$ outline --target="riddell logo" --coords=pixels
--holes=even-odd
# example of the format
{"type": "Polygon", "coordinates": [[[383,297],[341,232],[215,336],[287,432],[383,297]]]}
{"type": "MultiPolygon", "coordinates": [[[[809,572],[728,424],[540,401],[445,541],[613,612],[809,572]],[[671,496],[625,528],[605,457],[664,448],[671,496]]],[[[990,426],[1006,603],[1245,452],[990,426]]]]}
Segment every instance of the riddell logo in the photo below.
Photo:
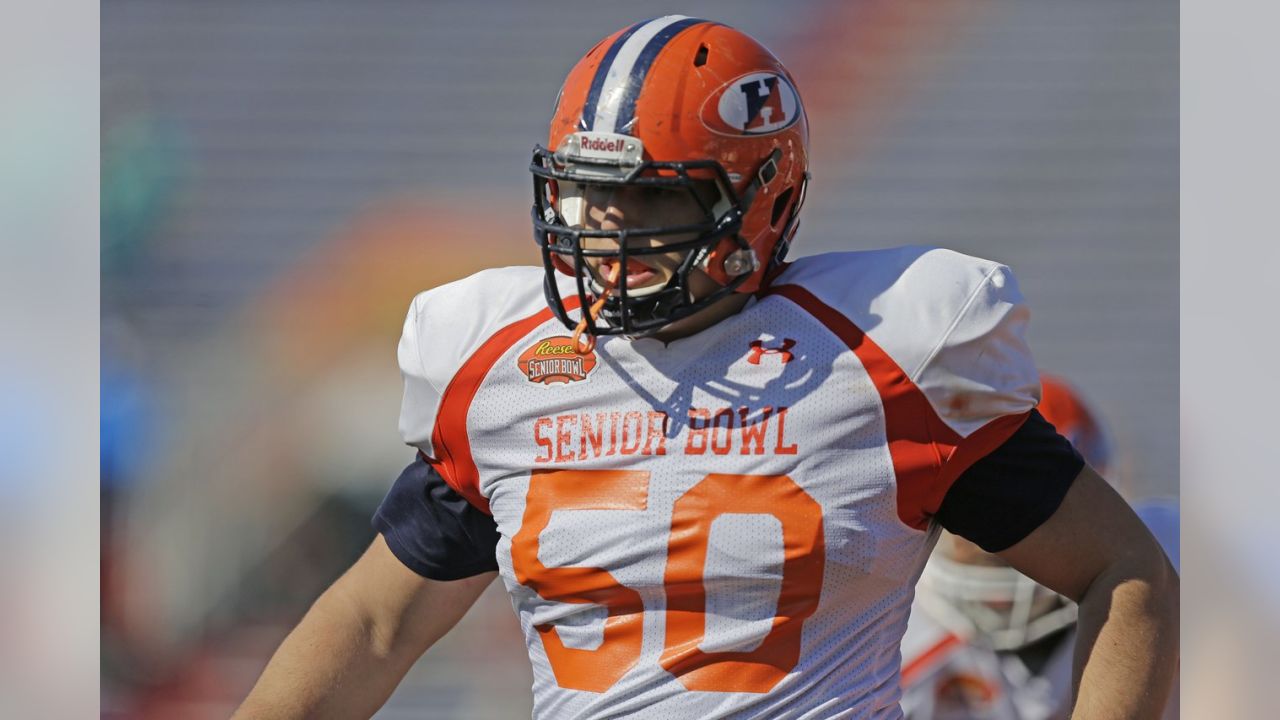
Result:
{"type": "Polygon", "coordinates": [[[751,342],[747,360],[750,364],[759,365],[763,355],[778,355],[782,364],[786,364],[793,359],[793,355],[789,350],[796,345],[796,341],[789,338],[784,338],[780,347],[772,348],[764,347],[762,340],[756,340],[751,342]]]}
{"type": "Polygon", "coordinates": [[[579,354],[574,350],[572,338],[565,336],[553,336],[539,341],[524,351],[517,359],[518,366],[530,382],[548,385],[555,383],[567,383],[585,380],[596,364],[594,352],[579,354]]]}
{"type": "Polygon", "coordinates": [[[586,135],[580,135],[581,149],[586,151],[608,153],[621,153],[624,149],[624,141],[620,138],[616,138],[594,137],[586,135]]]}

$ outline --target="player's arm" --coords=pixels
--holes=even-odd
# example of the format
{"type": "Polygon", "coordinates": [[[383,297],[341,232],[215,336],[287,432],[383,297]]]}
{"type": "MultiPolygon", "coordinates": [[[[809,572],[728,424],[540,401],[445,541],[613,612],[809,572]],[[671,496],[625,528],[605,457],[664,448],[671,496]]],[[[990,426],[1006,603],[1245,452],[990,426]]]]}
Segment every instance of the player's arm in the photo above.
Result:
{"type": "Polygon", "coordinates": [[[1116,491],[1086,465],[1072,484],[1055,512],[1035,530],[999,554],[1013,566],[1031,578],[1079,603],[1078,637],[1075,651],[1073,681],[1077,694],[1073,717],[1091,720],[1105,718],[1159,718],[1172,686],[1178,655],[1178,576],[1154,537],[1116,491]]]}
{"type": "Polygon", "coordinates": [[[492,517],[469,505],[421,455],[402,472],[374,515],[373,524],[380,534],[361,558],[318,599],[299,625],[284,641],[236,717],[241,718],[332,718],[370,717],[385,701],[417,658],[454,626],[496,574],[495,549],[499,534],[492,517]]]}
{"type": "Polygon", "coordinates": [[[360,559],[322,595],[279,648],[235,718],[369,717],[383,704],[415,661],[458,621],[496,574],[495,549],[499,534],[493,518],[456,493],[429,462],[440,395],[437,388],[447,386],[458,359],[470,353],[468,349],[438,342],[469,301],[456,289],[426,291],[415,298],[408,311],[397,354],[405,385],[400,420],[401,438],[421,451],[392,486],[372,519],[379,535],[360,559]]]}
{"type": "Polygon", "coordinates": [[[1084,463],[1080,456],[1034,408],[1040,396],[1039,375],[1025,338],[1030,313],[1009,269],[998,265],[985,275],[932,355],[913,377],[948,427],[962,438],[941,469],[943,499],[935,510],[927,503],[920,508],[943,527],[993,552],[1036,581],[1080,603],[1079,638],[1075,660],[1076,713],[1079,718],[1158,718],[1169,689],[1177,657],[1177,578],[1156,541],[1126,503],[1084,463]],[[1025,420],[1010,432],[1009,419],[1024,415],[1025,420]]]}
{"type": "Polygon", "coordinates": [[[384,703],[414,662],[461,618],[496,575],[492,571],[453,581],[428,580],[411,570],[392,552],[380,534],[360,559],[317,600],[299,624],[284,641],[233,718],[246,719],[370,717],[384,703]]]}

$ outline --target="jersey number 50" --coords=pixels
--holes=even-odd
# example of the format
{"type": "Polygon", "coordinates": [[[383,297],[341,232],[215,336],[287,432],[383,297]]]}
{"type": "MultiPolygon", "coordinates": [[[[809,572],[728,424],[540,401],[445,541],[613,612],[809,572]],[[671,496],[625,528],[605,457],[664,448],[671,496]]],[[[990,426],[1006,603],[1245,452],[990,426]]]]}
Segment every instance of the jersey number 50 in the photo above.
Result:
{"type": "MultiPolygon", "coordinates": [[[[674,502],[664,581],[667,598],[665,644],[659,663],[689,690],[762,693],[771,690],[799,661],[802,622],[814,612],[819,601],[825,557],[821,506],[787,475],[709,474],[674,502]],[[703,582],[712,522],[723,513],[768,514],[778,519],[782,527],[784,556],[778,605],[768,635],[751,651],[706,652],[699,647],[705,636],[706,591],[703,582]]],[[[602,641],[596,649],[566,648],[553,624],[536,626],[560,687],[604,693],[637,663],[642,649],[643,603],[638,592],[619,583],[608,570],[594,567],[546,567],[538,558],[539,535],[547,526],[553,510],[646,510],[649,473],[644,471],[594,470],[549,470],[532,472],[521,529],[512,537],[512,559],[517,581],[549,601],[599,604],[607,609],[602,641]]]]}

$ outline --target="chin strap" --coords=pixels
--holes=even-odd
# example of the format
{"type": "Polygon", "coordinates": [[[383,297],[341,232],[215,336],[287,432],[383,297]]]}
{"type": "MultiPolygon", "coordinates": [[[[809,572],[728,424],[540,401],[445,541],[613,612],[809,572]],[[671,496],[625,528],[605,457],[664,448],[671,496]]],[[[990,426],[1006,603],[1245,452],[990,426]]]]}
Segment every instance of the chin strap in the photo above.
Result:
{"type": "Polygon", "coordinates": [[[615,263],[612,271],[606,281],[598,299],[583,313],[582,318],[573,332],[571,343],[576,353],[580,355],[590,354],[594,350],[596,343],[596,336],[589,332],[585,343],[581,342],[582,336],[588,325],[588,319],[594,327],[609,294],[615,287],[622,271],[623,263],[619,261],[615,263]]]}

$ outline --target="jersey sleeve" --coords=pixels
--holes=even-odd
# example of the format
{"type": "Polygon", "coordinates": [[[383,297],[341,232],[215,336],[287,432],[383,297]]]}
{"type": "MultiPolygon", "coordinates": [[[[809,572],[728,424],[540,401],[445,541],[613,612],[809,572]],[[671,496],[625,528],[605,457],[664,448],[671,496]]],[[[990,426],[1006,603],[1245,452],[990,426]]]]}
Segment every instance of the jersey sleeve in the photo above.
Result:
{"type": "Polygon", "coordinates": [[[1005,441],[964,470],[948,490],[935,517],[939,524],[948,530],[975,543],[988,552],[998,552],[1012,546],[1035,530],[1057,510],[1071,485],[1085,464],[1079,452],[1036,411],[1032,410],[1028,418],[1005,441]]]}
{"type": "Polygon", "coordinates": [[[440,381],[429,373],[423,353],[423,335],[430,333],[423,307],[428,293],[422,293],[416,297],[410,305],[397,351],[397,356],[404,386],[399,423],[399,429],[404,442],[417,448],[428,457],[436,457],[431,440],[443,389],[437,386],[440,381]]]}
{"type": "Polygon", "coordinates": [[[912,524],[922,528],[935,513],[954,482],[977,461],[997,449],[1017,432],[1039,400],[1040,381],[1025,335],[1030,313],[1009,268],[993,264],[969,293],[935,346],[931,348],[910,379],[925,397],[933,414],[930,433],[939,453],[939,466],[933,481],[922,487],[907,488],[899,512],[912,524]]]}
{"type": "Polygon", "coordinates": [[[1011,271],[1003,265],[994,265],[975,288],[950,325],[911,379],[922,390],[941,419],[966,445],[983,444],[976,454],[993,449],[1012,434],[1013,428],[997,431],[991,425],[1003,417],[1024,416],[1040,401],[1040,379],[1025,336],[1030,313],[1011,271]]]}
{"type": "Polygon", "coordinates": [[[456,580],[497,569],[495,552],[499,534],[493,517],[477,509],[449,486],[435,469],[420,455],[403,471],[374,514],[371,524],[384,538],[393,554],[410,569],[426,578],[443,581],[456,580]]]}
{"type": "Polygon", "coordinates": [[[892,457],[897,485],[899,518],[910,527],[926,531],[951,485],[964,471],[1013,435],[1040,400],[1039,376],[1025,337],[1030,313],[1013,274],[1005,265],[944,249],[910,246],[893,249],[834,254],[798,260],[776,279],[774,290],[806,306],[854,351],[879,392],[883,405],[888,449],[892,457]]]}
{"type": "Polygon", "coordinates": [[[399,424],[402,440],[436,461],[445,449],[436,447],[436,427],[442,404],[456,375],[468,360],[492,335],[511,322],[547,307],[542,290],[543,269],[533,267],[492,268],[421,293],[413,299],[407,314],[397,352],[404,388],[399,424]]]}

